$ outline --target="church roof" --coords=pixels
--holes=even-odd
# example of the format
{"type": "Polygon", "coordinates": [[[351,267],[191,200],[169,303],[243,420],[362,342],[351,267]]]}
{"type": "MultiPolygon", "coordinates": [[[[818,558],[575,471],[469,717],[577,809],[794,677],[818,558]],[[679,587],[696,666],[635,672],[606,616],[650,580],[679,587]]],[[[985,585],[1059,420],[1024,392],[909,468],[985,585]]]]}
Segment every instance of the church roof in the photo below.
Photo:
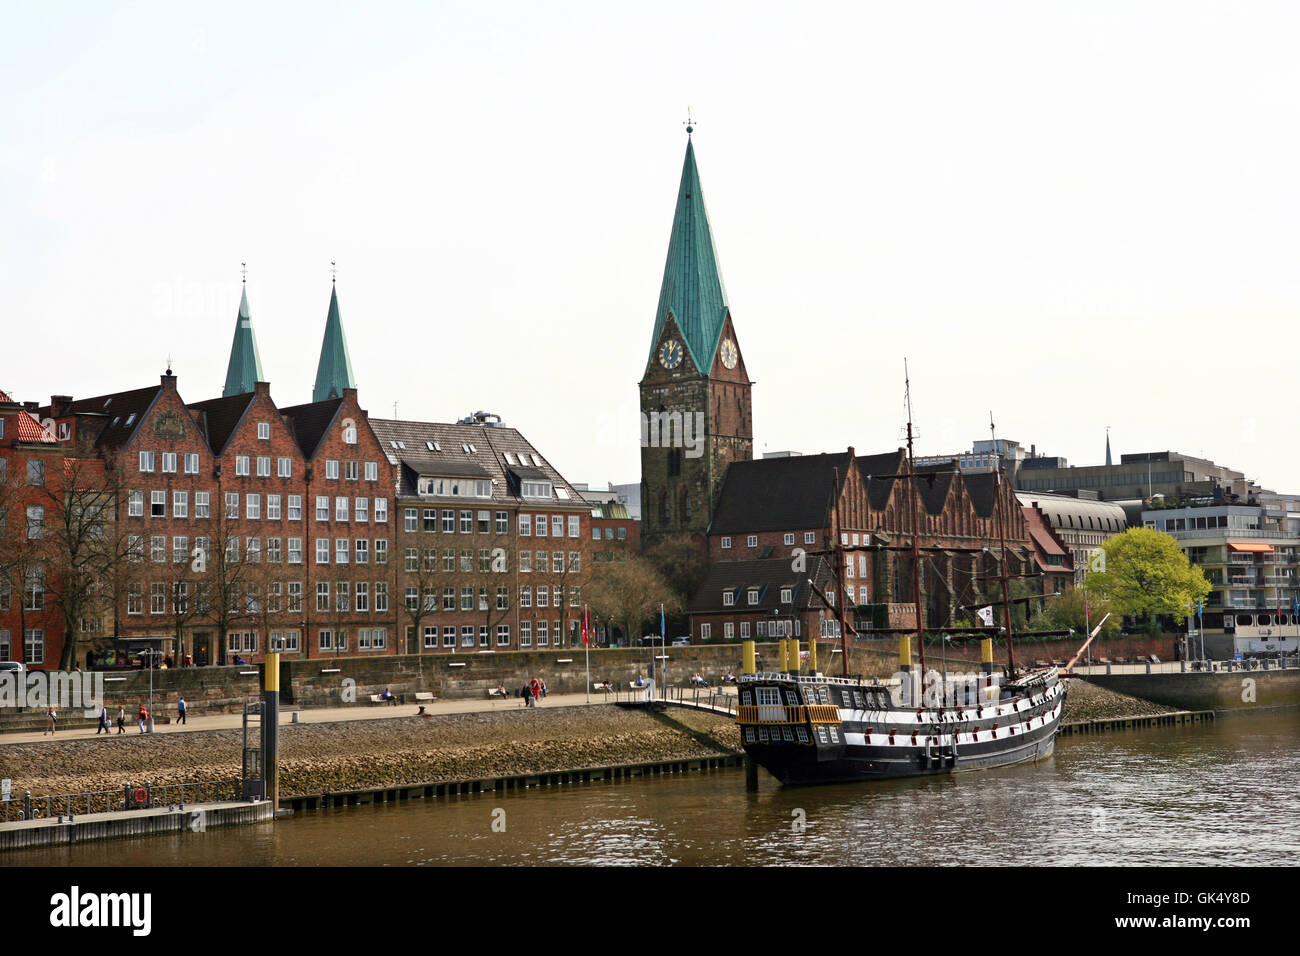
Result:
{"type": "Polygon", "coordinates": [[[356,388],[342,326],[337,299],[336,288],[332,286],[330,302],[313,394],[313,402],[320,402],[333,398],[341,398],[345,388],[356,388]]]}
{"type": "Polygon", "coordinates": [[[728,311],[727,296],[722,279],[706,210],[692,143],[688,141],[657,312],[651,349],[658,341],[670,311],[680,330],[696,367],[706,374],[711,367],[728,311]]]}
{"type": "Polygon", "coordinates": [[[232,344],[226,379],[222,394],[228,396],[254,392],[256,382],[264,380],[251,319],[245,286],[242,291],[236,327],[232,344]]]}
{"type": "Polygon", "coordinates": [[[709,530],[710,534],[733,534],[820,528],[827,527],[833,502],[832,493],[835,469],[839,468],[839,481],[844,481],[851,458],[848,452],[773,458],[731,462],[727,470],[716,510],[709,530]]]}

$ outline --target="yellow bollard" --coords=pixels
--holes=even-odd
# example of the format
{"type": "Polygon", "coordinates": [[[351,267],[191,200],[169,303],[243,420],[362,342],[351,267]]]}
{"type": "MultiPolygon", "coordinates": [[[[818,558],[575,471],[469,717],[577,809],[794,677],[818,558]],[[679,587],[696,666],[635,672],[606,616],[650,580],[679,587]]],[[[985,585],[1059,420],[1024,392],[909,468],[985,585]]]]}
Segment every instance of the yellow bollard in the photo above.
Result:
{"type": "Polygon", "coordinates": [[[899,637],[899,666],[901,671],[910,671],[911,667],[911,634],[899,637]]]}
{"type": "Polygon", "coordinates": [[[780,672],[785,672],[787,663],[786,639],[782,638],[777,643],[777,670],[780,672]]]}
{"type": "Polygon", "coordinates": [[[808,645],[809,647],[809,674],[816,674],[818,666],[817,659],[817,643],[815,638],[810,638],[808,645]]]}
{"type": "Polygon", "coordinates": [[[264,672],[264,691],[279,693],[280,688],[280,652],[272,652],[265,655],[264,672]]]}
{"type": "Polygon", "coordinates": [[[752,674],[756,673],[756,657],[755,642],[752,640],[745,640],[742,645],[742,670],[744,674],[752,674]]]}
{"type": "Polygon", "coordinates": [[[992,672],[993,664],[993,643],[991,637],[985,637],[981,639],[981,655],[982,669],[986,674],[992,672]]]}

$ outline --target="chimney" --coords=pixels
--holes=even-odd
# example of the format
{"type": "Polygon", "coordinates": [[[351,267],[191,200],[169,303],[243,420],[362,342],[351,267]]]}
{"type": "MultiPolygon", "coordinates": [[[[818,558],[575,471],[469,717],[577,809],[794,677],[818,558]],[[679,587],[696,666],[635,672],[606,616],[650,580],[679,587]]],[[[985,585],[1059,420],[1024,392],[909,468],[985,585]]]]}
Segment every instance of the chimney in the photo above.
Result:
{"type": "Polygon", "coordinates": [[[160,378],[160,383],[165,390],[176,391],[176,383],[177,379],[169,366],[160,378]]]}
{"type": "Polygon", "coordinates": [[[64,395],[53,395],[51,398],[51,417],[56,419],[63,416],[72,402],[72,397],[64,395]]]}
{"type": "Polygon", "coordinates": [[[259,382],[255,382],[255,386],[254,390],[257,395],[264,396],[269,398],[269,383],[267,382],[257,381],[259,382]]]}

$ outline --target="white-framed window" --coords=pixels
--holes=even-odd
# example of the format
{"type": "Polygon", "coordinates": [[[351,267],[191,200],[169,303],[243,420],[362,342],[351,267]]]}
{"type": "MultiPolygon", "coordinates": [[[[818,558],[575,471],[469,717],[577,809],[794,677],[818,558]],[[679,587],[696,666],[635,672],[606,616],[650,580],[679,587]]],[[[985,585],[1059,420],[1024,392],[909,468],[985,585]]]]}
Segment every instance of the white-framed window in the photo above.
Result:
{"type": "Polygon", "coordinates": [[[359,462],[355,460],[349,460],[345,462],[345,476],[346,480],[353,481],[359,480],[360,474],[359,462]]]}
{"type": "Polygon", "coordinates": [[[564,515],[552,515],[552,536],[561,538],[564,534],[564,515]]]}
{"type": "Polygon", "coordinates": [[[418,531],[419,527],[419,509],[407,507],[403,511],[403,531],[410,533],[418,531]]]}
{"type": "Polygon", "coordinates": [[[303,585],[301,581],[289,581],[287,591],[287,613],[302,613],[303,609],[302,593],[303,585]]]}
{"type": "Polygon", "coordinates": [[[389,609],[389,595],[387,582],[375,582],[374,589],[374,609],[376,613],[386,613],[389,609]]]}
{"type": "Polygon", "coordinates": [[[339,460],[326,460],[326,471],[325,476],[326,480],[339,480],[339,460]]]}
{"type": "Polygon", "coordinates": [[[725,589],[722,593],[722,600],[723,606],[728,607],[734,606],[735,600],[735,591],[731,589],[725,589]]]}
{"type": "Polygon", "coordinates": [[[532,623],[529,621],[520,621],[520,648],[528,648],[532,647],[532,623]]]}
{"type": "Polygon", "coordinates": [[[354,521],[361,523],[369,523],[369,499],[366,497],[358,497],[354,499],[354,521]]]}
{"type": "Polygon", "coordinates": [[[365,461],[365,480],[370,481],[378,481],[378,462],[374,461],[365,461]]]}
{"type": "Polygon", "coordinates": [[[747,535],[747,547],[754,548],[758,546],[758,539],[757,535],[747,535]]]}
{"type": "Polygon", "coordinates": [[[163,563],[166,559],[166,535],[152,535],[150,538],[150,551],[151,561],[158,563],[163,563]]]}
{"type": "Polygon", "coordinates": [[[374,521],[377,523],[387,523],[388,519],[388,501],[386,497],[374,498],[374,521]]]}
{"type": "Polygon", "coordinates": [[[755,588],[752,588],[747,590],[747,601],[748,605],[753,606],[757,605],[759,602],[759,590],[755,588]]]}
{"type": "Polygon", "coordinates": [[[791,588],[782,588],[780,592],[780,600],[782,604],[791,604],[793,599],[791,588]]]}
{"type": "Polygon", "coordinates": [[[520,513],[518,517],[518,532],[521,537],[531,537],[532,515],[520,513]]]}
{"type": "Polygon", "coordinates": [[[329,507],[330,505],[329,496],[319,494],[316,498],[316,521],[328,521],[330,513],[329,507]]]}
{"type": "Polygon", "coordinates": [[[256,462],[256,473],[258,477],[271,477],[271,456],[258,456],[256,462]]]}
{"type": "Polygon", "coordinates": [[[519,569],[520,573],[531,573],[532,569],[532,551],[524,550],[518,553],[519,569]]]}
{"type": "Polygon", "coordinates": [[[443,509],[441,513],[442,533],[454,533],[456,528],[456,514],[454,510],[448,509],[443,509]]]}
{"type": "Polygon", "coordinates": [[[795,537],[793,533],[785,533],[783,537],[783,543],[786,545],[793,545],[795,542],[795,537]]]}
{"type": "Polygon", "coordinates": [[[536,642],[538,647],[545,647],[549,646],[549,623],[546,621],[536,621],[536,642]]]}
{"type": "Polygon", "coordinates": [[[519,593],[519,606],[522,608],[530,608],[532,605],[532,590],[531,586],[520,586],[519,593]]]}
{"type": "Polygon", "coordinates": [[[238,492],[226,492],[224,495],[224,509],[225,517],[232,519],[238,519],[240,511],[240,498],[238,492]]]}
{"type": "Polygon", "coordinates": [[[750,636],[750,621],[740,621],[740,635],[741,639],[748,639],[750,636]]]}
{"type": "Polygon", "coordinates": [[[43,628],[29,628],[24,631],[24,663],[41,665],[45,663],[45,644],[43,628]]]}
{"type": "Polygon", "coordinates": [[[188,491],[174,491],[172,511],[175,518],[187,518],[189,513],[188,504],[188,491]]]}
{"type": "Polygon", "coordinates": [[[724,638],[730,640],[734,638],[735,634],[735,624],[732,622],[724,622],[724,638]]]}
{"type": "Polygon", "coordinates": [[[316,564],[325,565],[329,563],[330,545],[330,539],[326,538],[321,538],[316,540],[316,564]]]}
{"type": "Polygon", "coordinates": [[[257,436],[259,440],[270,440],[270,426],[269,422],[259,422],[257,425],[257,436]]]}
{"type": "Polygon", "coordinates": [[[505,534],[509,532],[509,517],[508,512],[498,510],[495,514],[495,532],[498,534],[505,534]]]}
{"type": "Polygon", "coordinates": [[[384,565],[388,564],[389,544],[388,539],[374,539],[374,560],[376,565],[384,565]]]}
{"type": "Polygon", "coordinates": [[[357,430],[354,424],[348,424],[343,430],[343,440],[346,445],[357,445],[357,430]]]}
{"type": "Polygon", "coordinates": [[[498,624],[496,628],[496,642],[497,646],[508,646],[510,642],[510,628],[508,624],[498,624]]]}
{"type": "Polygon", "coordinates": [[[128,615],[143,615],[143,592],[141,583],[135,582],[128,585],[127,600],[127,611],[128,615]]]}
{"type": "Polygon", "coordinates": [[[347,522],[349,519],[349,499],[343,495],[335,498],[335,520],[341,522],[347,522]]]}
{"type": "Polygon", "coordinates": [[[357,582],[355,586],[355,610],[358,612],[369,612],[369,582],[357,582]]]}
{"type": "Polygon", "coordinates": [[[318,629],[318,646],[320,650],[332,650],[334,646],[333,632],[332,629],[318,629]]]}
{"type": "Polygon", "coordinates": [[[369,563],[369,539],[357,539],[355,542],[355,564],[365,564],[369,563]]]}
{"type": "Polygon", "coordinates": [[[268,537],[266,540],[266,556],[267,562],[277,564],[282,563],[283,559],[283,554],[282,539],[278,537],[268,537]]]}
{"type": "Polygon", "coordinates": [[[281,519],[281,495],[277,494],[267,494],[266,519],[272,521],[277,521],[281,519]]]}
{"type": "Polygon", "coordinates": [[[437,625],[425,625],[423,628],[423,646],[427,649],[437,648],[438,644],[438,637],[439,629],[437,625]]]}
{"type": "Polygon", "coordinates": [[[461,647],[474,647],[475,629],[473,625],[463,625],[461,629],[461,647]]]}
{"type": "Polygon", "coordinates": [[[247,518],[251,520],[260,520],[261,511],[260,504],[260,494],[252,493],[245,495],[245,513],[247,518]]]}
{"type": "Polygon", "coordinates": [[[542,586],[538,586],[536,595],[537,603],[536,607],[549,607],[549,596],[550,592],[548,587],[542,586]]]}
{"type": "Polygon", "coordinates": [[[568,517],[568,536],[572,538],[577,538],[580,534],[580,516],[574,515],[568,517]]]}
{"type": "Polygon", "coordinates": [[[469,534],[473,532],[473,512],[469,510],[462,510],[460,513],[460,533],[465,534],[469,534]]]}
{"type": "Polygon", "coordinates": [[[236,476],[248,476],[250,473],[250,456],[244,455],[239,455],[235,457],[235,472],[236,476]]]}
{"type": "Polygon", "coordinates": [[[166,492],[162,490],[151,491],[151,517],[161,518],[166,516],[166,492]]]}
{"type": "Polygon", "coordinates": [[[303,539],[299,537],[291,537],[287,539],[288,551],[288,563],[297,565],[302,563],[302,547],[303,539]]]}
{"type": "Polygon", "coordinates": [[[210,492],[202,491],[195,491],[195,518],[210,518],[210,492]]]}
{"type": "Polygon", "coordinates": [[[350,546],[349,539],[345,538],[335,539],[335,564],[348,564],[350,557],[350,546]]]}
{"type": "Polygon", "coordinates": [[[721,549],[732,549],[732,538],[729,536],[722,536],[720,545],[721,549]]]}
{"type": "Polygon", "coordinates": [[[349,612],[351,609],[351,583],[346,581],[340,581],[335,583],[335,610],[338,612],[349,612]]]}
{"type": "Polygon", "coordinates": [[[166,582],[152,582],[150,585],[150,615],[158,615],[166,613],[166,582]]]}
{"type": "Polygon", "coordinates": [[[144,496],[143,491],[128,491],[128,517],[142,517],[144,512],[144,496]]]}
{"type": "Polygon", "coordinates": [[[804,544],[816,544],[816,537],[815,532],[804,532],[804,544]]]}
{"type": "Polygon", "coordinates": [[[178,564],[183,564],[188,562],[190,558],[188,540],[188,536],[173,536],[173,563],[178,564]]]}
{"type": "Polygon", "coordinates": [[[155,469],[155,453],[151,451],[141,451],[139,454],[139,471],[143,473],[152,473],[155,469]]]}
{"type": "Polygon", "coordinates": [[[592,540],[598,541],[601,540],[601,529],[598,527],[592,527],[592,540]]]}
{"type": "Polygon", "coordinates": [[[184,456],[184,474],[198,474],[199,470],[199,453],[186,453],[184,456]]]}
{"type": "Polygon", "coordinates": [[[711,639],[711,624],[707,623],[700,624],[700,635],[701,639],[711,639]]]}
{"type": "Polygon", "coordinates": [[[288,457],[277,457],[277,477],[288,478],[292,477],[292,459],[288,457]]]}
{"type": "Polygon", "coordinates": [[[316,593],[315,608],[317,612],[329,612],[331,608],[331,592],[329,582],[317,582],[316,587],[316,593]]]}
{"type": "Polygon", "coordinates": [[[162,473],[169,473],[173,474],[177,472],[178,458],[177,453],[173,452],[163,452],[161,455],[161,469],[162,473]]]}

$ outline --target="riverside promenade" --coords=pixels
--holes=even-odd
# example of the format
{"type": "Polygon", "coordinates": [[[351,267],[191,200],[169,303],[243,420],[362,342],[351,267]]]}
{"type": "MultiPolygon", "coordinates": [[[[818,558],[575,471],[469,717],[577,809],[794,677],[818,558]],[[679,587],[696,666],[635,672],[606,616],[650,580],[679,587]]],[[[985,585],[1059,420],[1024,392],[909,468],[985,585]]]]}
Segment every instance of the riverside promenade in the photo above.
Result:
{"type": "MultiPolygon", "coordinates": [[[[311,709],[281,706],[281,725],[312,724],[374,720],[417,715],[420,705],[409,703],[396,705],[382,704],[311,709]]],[[[430,716],[500,711],[523,710],[521,699],[514,697],[505,698],[436,700],[421,703],[430,716]]],[[[210,715],[188,715],[186,724],[178,724],[173,711],[165,715],[171,718],[171,723],[155,722],[154,734],[170,734],[203,731],[238,729],[244,725],[241,713],[221,713],[210,715]]],[[[35,731],[6,732],[0,735],[0,744],[33,743],[106,737],[94,725],[88,728],[60,729],[53,735],[35,731]]],[[[537,704],[539,709],[584,706],[588,703],[586,694],[550,694],[537,704]]],[[[615,695],[592,692],[589,703],[593,706],[616,702],[615,695]]],[[[127,735],[140,736],[138,725],[129,712],[126,727],[127,735]]],[[[119,736],[115,723],[108,736],[119,736]]]]}

